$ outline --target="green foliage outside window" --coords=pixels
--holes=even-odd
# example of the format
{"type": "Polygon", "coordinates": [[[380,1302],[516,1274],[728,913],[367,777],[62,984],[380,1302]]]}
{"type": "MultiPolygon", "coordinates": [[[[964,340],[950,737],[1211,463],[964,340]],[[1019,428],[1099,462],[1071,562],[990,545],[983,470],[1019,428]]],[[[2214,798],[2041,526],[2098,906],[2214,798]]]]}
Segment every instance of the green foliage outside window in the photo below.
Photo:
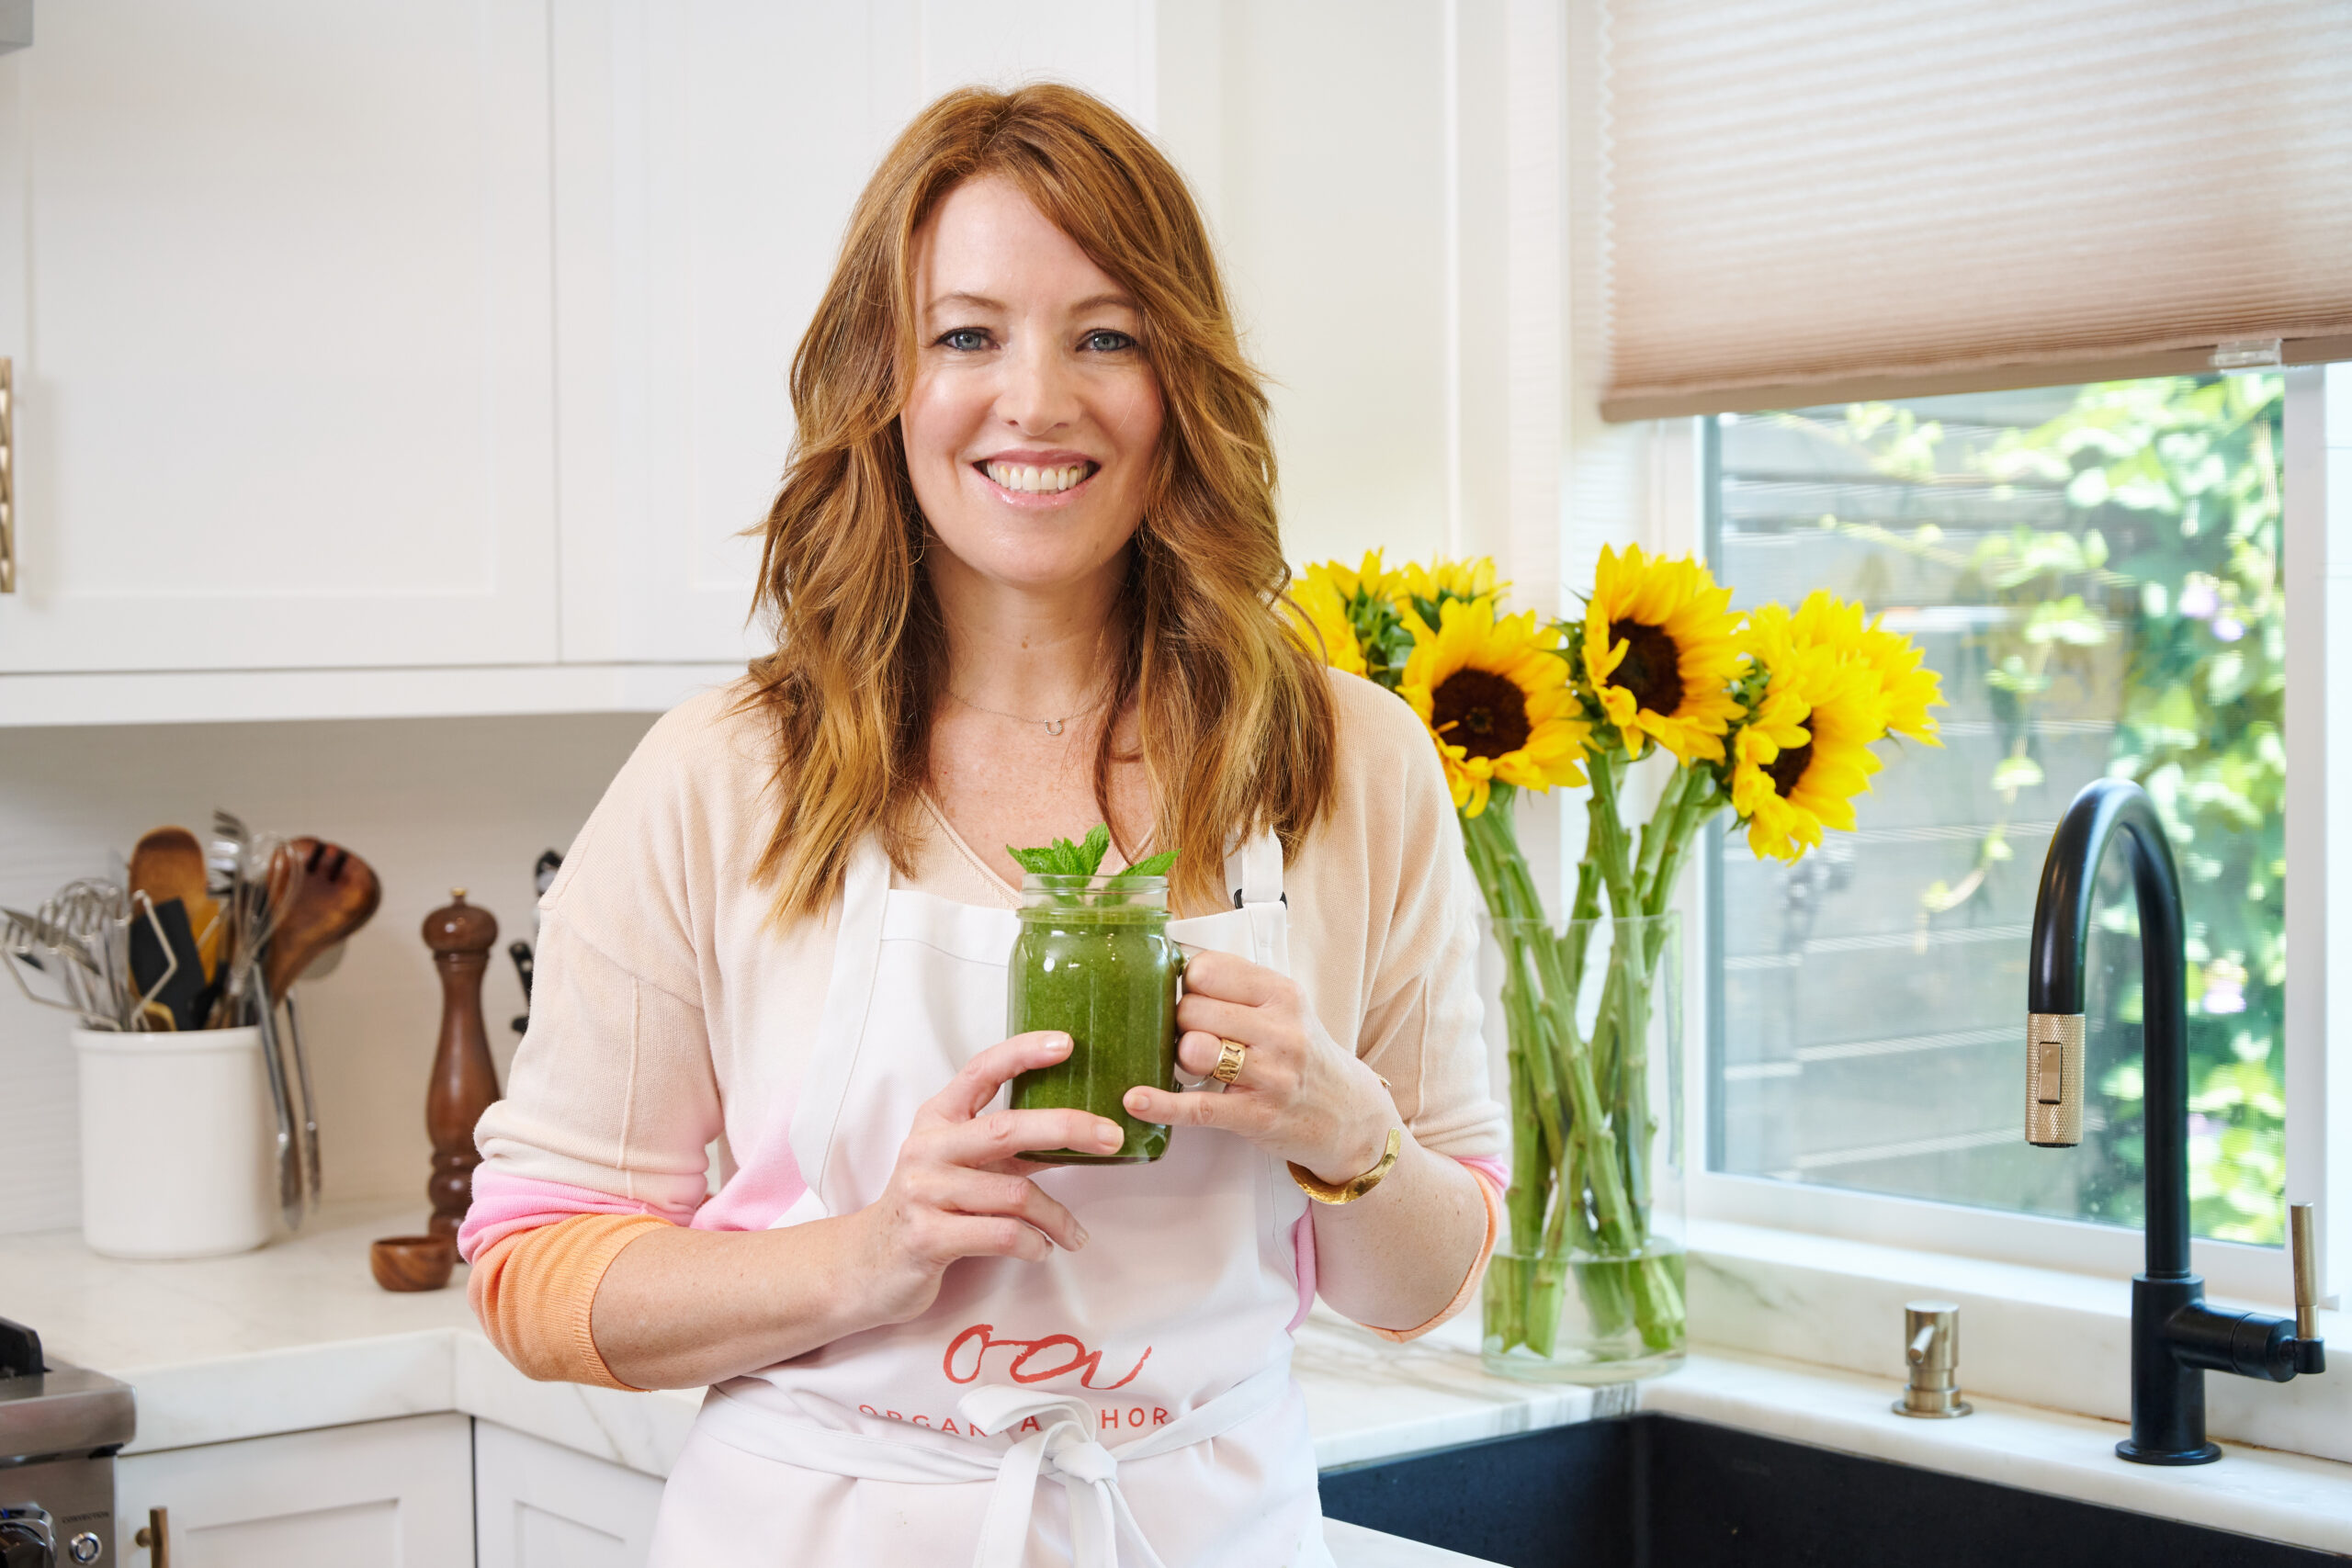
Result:
{"type": "MultiPolygon", "coordinates": [[[[1932,524],[1905,534],[1824,518],[1825,525],[1962,569],[1973,599],[2007,611],[1975,634],[2003,745],[1988,784],[2003,802],[2042,783],[2035,728],[2041,705],[2070,674],[2079,688],[2122,650],[2123,688],[2108,771],[2147,788],[2172,838],[2188,900],[2192,1225],[2199,1235],[2275,1245],[2282,1236],[2284,1169],[2284,597],[2281,572],[2282,380],[2275,376],[2154,379],[2084,386],[2066,412],[2036,427],[2006,432],[1966,463],[1993,483],[2063,487],[2069,526],[1995,534],[1965,554],[1946,549],[1932,524]]],[[[2141,1089],[2136,1058],[2112,1052],[2095,1087],[2110,1127],[2082,1194],[2086,1213],[2137,1224],[2142,1173],[2141,1089]]],[[[1844,439],[1891,479],[1933,479],[1944,432],[1907,409],[1878,403],[1848,409],[1844,439]]],[[[2005,818],[1983,831],[1971,874],[1956,882],[1938,880],[1920,892],[1922,927],[1974,898],[1988,873],[2014,858],[2005,818]]],[[[2107,987],[2110,1026],[2138,1021],[2136,956],[2127,983],[2107,987]]],[[[2119,901],[2103,918],[2110,933],[2129,933],[2129,905],[2119,901]]]]}

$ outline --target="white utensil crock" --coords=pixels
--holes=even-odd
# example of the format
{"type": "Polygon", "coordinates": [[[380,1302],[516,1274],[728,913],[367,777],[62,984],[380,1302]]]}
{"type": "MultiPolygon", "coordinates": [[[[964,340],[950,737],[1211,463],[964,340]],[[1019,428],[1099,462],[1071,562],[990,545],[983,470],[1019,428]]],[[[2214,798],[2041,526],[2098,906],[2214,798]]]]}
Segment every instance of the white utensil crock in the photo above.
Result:
{"type": "Polygon", "coordinates": [[[261,1246],[273,1235],[272,1162],[275,1133],[258,1028],[246,1027],[182,1032],[127,1033],[78,1030],[72,1032],[78,1059],[84,1235],[94,1252],[125,1258],[187,1258],[236,1253],[261,1246]]]}

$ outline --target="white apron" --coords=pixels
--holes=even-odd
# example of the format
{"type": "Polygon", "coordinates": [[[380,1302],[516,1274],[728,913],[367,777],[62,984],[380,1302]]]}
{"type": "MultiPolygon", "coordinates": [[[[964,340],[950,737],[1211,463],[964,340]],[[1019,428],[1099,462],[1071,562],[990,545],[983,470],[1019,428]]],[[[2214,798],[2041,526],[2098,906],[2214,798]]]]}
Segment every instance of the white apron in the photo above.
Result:
{"type": "MultiPolygon", "coordinates": [[[[650,1555],[652,1568],[801,1563],[834,1568],[1014,1568],[1073,1562],[1077,1568],[1329,1568],[1304,1403],[1288,1368],[1301,1297],[1293,1237],[1307,1203],[1279,1162],[1231,1134],[1178,1127],[1162,1159],[1147,1167],[1055,1168],[1037,1179],[1091,1233],[1087,1247],[1035,1262],[967,1258],[949,1267],[933,1307],[910,1323],[860,1333],[711,1391],[666,1488],[650,1555]]],[[[841,904],[837,951],[810,1068],[792,1111],[789,1142],[808,1188],[777,1225],[855,1212],[883,1192],[916,1111],[974,1055],[1003,1037],[1015,914],[890,887],[888,859],[870,842],[853,855],[841,904]]],[[[1227,951],[1288,972],[1281,847],[1270,833],[1251,840],[1227,864],[1238,908],[1169,927],[1186,948],[1227,951]]]]}

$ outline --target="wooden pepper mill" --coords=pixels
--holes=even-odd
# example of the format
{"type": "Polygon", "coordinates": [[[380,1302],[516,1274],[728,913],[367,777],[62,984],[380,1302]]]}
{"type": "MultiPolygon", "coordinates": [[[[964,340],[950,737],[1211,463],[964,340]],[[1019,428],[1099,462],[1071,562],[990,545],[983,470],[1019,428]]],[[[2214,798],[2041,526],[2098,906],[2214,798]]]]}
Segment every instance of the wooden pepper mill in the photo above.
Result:
{"type": "Polygon", "coordinates": [[[433,1206],[431,1234],[454,1239],[470,1202],[472,1173],[480,1159],[473,1140],[475,1123],[500,1094],[482,1014],[481,984],[499,927],[492,912],[466,903],[464,888],[454,888],[449,905],[429,913],[423,925],[424,941],[433,950],[444,994],[438,1043],[426,1095],[426,1122],[434,1150],[428,1191],[433,1206]]]}

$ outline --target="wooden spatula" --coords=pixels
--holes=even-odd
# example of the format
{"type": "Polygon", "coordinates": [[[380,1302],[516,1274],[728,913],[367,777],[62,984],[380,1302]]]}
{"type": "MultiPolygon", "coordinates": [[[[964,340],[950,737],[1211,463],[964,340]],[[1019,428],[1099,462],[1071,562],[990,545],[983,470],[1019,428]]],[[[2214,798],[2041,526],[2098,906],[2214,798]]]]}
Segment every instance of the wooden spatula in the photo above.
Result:
{"type": "Polygon", "coordinates": [[[270,898],[276,916],[264,968],[268,995],[277,998],[328,948],[343,941],[365,925],[380,905],[381,884],[365,861],[340,846],[310,837],[290,840],[270,867],[270,898]]]}
{"type": "Polygon", "coordinates": [[[203,849],[191,832],[179,827],[163,827],[147,833],[136,844],[130,862],[130,892],[145,893],[155,908],[175,899],[183,904],[204,970],[198,984],[213,976],[218,969],[221,933],[217,919],[219,905],[208,896],[203,849]]]}

